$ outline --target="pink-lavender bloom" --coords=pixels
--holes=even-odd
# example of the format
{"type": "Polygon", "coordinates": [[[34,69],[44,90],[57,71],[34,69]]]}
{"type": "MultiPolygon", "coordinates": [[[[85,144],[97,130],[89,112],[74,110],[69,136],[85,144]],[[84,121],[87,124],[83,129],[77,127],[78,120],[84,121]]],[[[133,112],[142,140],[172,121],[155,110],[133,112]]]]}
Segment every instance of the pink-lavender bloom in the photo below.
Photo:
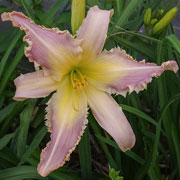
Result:
{"type": "Polygon", "coordinates": [[[146,88],[146,84],[152,81],[152,77],[160,76],[165,70],[171,70],[177,73],[178,67],[176,61],[168,61],[159,66],[153,63],[137,62],[123,50],[119,48],[115,48],[110,51],[102,50],[105,42],[109,21],[114,11],[101,10],[96,6],[90,9],[82,25],[77,32],[77,37],[71,36],[68,31],[61,31],[57,28],[47,28],[34,24],[35,23],[20,12],[2,13],[2,21],[12,21],[13,25],[25,31],[24,41],[28,43],[29,47],[25,47],[25,54],[30,61],[41,67],[34,72],[19,76],[15,79],[16,91],[14,99],[20,101],[30,98],[38,98],[45,97],[54,92],[51,98],[47,104],[46,124],[51,134],[51,140],[41,154],[41,158],[38,167],[39,175],[46,176],[52,171],[64,165],[65,161],[69,160],[70,155],[79,142],[87,123],[87,119],[88,107],[90,107],[94,116],[101,127],[107,131],[114,139],[122,151],[130,150],[135,145],[135,136],[131,127],[120,107],[111,96],[111,93],[120,94],[124,95],[128,92],[136,91],[137,92],[146,88]]]}

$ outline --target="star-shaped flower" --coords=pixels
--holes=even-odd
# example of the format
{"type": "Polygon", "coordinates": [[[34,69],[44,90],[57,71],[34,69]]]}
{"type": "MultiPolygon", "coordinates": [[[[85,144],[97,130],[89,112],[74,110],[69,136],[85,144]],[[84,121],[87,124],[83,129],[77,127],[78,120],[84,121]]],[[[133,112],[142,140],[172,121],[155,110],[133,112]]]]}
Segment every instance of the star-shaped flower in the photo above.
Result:
{"type": "Polygon", "coordinates": [[[135,143],[135,137],[132,129],[120,107],[112,97],[110,93],[123,94],[134,91],[138,92],[146,88],[146,84],[150,82],[154,76],[159,76],[166,70],[171,70],[177,73],[178,67],[175,61],[164,62],[160,67],[153,63],[137,62],[124,51],[119,48],[115,48],[110,51],[102,51],[105,42],[109,21],[114,11],[101,10],[96,6],[90,9],[82,25],[78,31],[76,38],[70,35],[68,31],[61,31],[56,28],[50,29],[34,24],[35,23],[20,12],[2,13],[2,21],[12,21],[13,25],[18,27],[26,33],[24,40],[30,45],[25,48],[25,54],[30,60],[41,66],[41,69],[35,71],[21,76],[15,79],[16,91],[14,99],[18,101],[24,100],[28,98],[39,98],[48,96],[52,91],[54,93],[49,101],[46,109],[47,113],[46,117],[47,121],[46,123],[51,133],[51,140],[41,154],[40,164],[38,166],[38,171],[42,176],[46,176],[52,171],[63,165],[77,145],[84,130],[87,123],[87,115],[88,107],[90,107],[94,116],[101,127],[107,131],[114,139],[122,151],[125,151],[132,148],[135,143]]]}

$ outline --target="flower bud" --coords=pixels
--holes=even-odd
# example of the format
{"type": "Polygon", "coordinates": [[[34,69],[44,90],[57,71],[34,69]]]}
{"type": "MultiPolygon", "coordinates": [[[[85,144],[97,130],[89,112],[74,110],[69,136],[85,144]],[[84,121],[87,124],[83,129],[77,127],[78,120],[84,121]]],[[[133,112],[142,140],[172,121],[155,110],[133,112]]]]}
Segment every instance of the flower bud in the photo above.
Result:
{"type": "Polygon", "coordinates": [[[155,18],[154,17],[151,21],[151,25],[155,25],[153,24],[157,23],[158,20],[155,18]]]}
{"type": "Polygon", "coordinates": [[[152,31],[152,34],[160,34],[164,29],[165,28],[170,24],[175,17],[178,11],[178,9],[179,8],[175,7],[173,8],[167,12],[163,18],[155,25],[152,31]]]}
{"type": "Polygon", "coordinates": [[[151,8],[147,8],[149,9],[146,9],[144,16],[144,23],[145,25],[149,25],[151,21],[151,8]]]}
{"type": "Polygon", "coordinates": [[[73,34],[76,33],[77,29],[78,30],[82,23],[85,16],[85,0],[72,0],[71,15],[71,27],[73,34]]]}
{"type": "Polygon", "coordinates": [[[164,11],[163,9],[158,9],[157,11],[156,9],[155,17],[156,19],[160,19],[161,15],[165,12],[164,11]]]}

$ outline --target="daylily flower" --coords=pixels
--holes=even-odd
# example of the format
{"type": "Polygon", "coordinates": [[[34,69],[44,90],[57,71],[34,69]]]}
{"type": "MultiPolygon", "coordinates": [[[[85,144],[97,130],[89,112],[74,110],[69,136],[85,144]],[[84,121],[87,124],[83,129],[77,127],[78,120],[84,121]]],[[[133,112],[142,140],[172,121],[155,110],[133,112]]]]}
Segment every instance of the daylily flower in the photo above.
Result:
{"type": "Polygon", "coordinates": [[[24,100],[27,98],[38,98],[45,97],[54,92],[47,106],[46,124],[51,132],[51,140],[41,154],[40,164],[38,166],[38,171],[42,176],[46,176],[52,171],[63,165],[69,159],[70,155],[77,145],[84,130],[87,123],[87,119],[88,107],[90,107],[94,116],[101,127],[107,131],[114,139],[122,151],[130,150],[135,145],[135,137],[132,129],[120,107],[111,96],[111,93],[119,94],[123,94],[134,91],[138,92],[146,88],[146,84],[150,82],[154,76],[159,76],[166,70],[171,70],[177,73],[178,67],[175,61],[164,62],[160,67],[153,63],[137,62],[124,51],[119,48],[115,48],[110,51],[102,51],[105,42],[109,21],[114,11],[101,10],[96,6],[90,9],[82,25],[78,31],[76,38],[70,35],[68,31],[61,31],[56,28],[51,29],[33,24],[35,23],[20,12],[2,13],[2,21],[12,21],[13,25],[18,27],[26,33],[24,40],[30,45],[25,48],[25,55],[32,61],[42,67],[34,72],[23,75],[15,79],[16,91],[14,99],[18,101],[24,100]]]}

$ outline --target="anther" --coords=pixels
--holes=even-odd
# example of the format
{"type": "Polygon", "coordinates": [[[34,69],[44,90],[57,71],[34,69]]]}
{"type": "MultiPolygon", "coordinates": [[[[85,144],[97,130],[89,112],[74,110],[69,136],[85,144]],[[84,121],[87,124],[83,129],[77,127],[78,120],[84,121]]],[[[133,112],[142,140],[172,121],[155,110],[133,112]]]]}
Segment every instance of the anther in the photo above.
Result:
{"type": "Polygon", "coordinates": [[[78,90],[82,88],[83,86],[84,88],[87,83],[86,77],[83,75],[82,74],[79,70],[75,68],[75,69],[72,70],[70,75],[71,79],[71,84],[72,82],[73,89],[77,90],[78,88],[78,90]]]}

